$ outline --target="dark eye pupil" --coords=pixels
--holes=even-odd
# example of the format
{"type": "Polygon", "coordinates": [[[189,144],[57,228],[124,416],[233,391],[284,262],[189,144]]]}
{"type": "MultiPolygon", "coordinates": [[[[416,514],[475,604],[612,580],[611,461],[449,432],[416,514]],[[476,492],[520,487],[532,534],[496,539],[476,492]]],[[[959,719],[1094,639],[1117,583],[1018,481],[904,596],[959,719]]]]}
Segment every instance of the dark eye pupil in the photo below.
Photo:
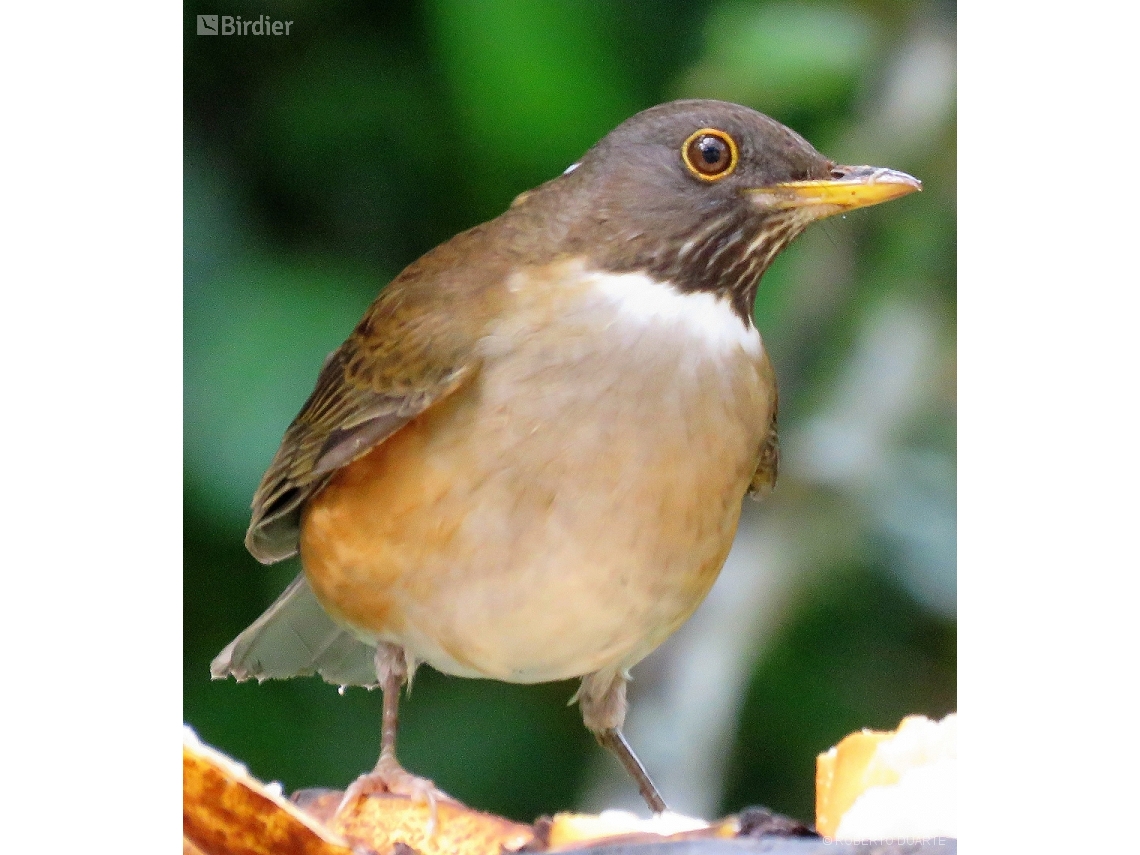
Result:
{"type": "Polygon", "coordinates": [[[709,166],[715,166],[727,155],[727,147],[723,141],[716,137],[706,136],[699,140],[698,147],[701,157],[705,164],[709,166]]]}

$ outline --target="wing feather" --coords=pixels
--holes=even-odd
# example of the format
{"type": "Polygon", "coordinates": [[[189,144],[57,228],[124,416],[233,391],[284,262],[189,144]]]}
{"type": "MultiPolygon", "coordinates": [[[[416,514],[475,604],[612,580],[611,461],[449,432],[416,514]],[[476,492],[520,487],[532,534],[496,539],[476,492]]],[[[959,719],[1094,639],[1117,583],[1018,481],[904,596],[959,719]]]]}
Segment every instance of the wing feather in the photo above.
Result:
{"type": "Polygon", "coordinates": [[[476,276],[455,264],[454,255],[484,236],[480,226],[442,245],[408,268],[382,292],[345,343],[326,360],[315,388],[286,433],[253,498],[251,520],[245,544],[254,557],[268,565],[297,553],[303,507],[336,471],[367,453],[425,410],[469,382],[478,371],[477,343],[505,279],[502,265],[489,265],[476,276]]]}
{"type": "Polygon", "coordinates": [[[753,499],[760,500],[766,498],[773,490],[778,476],[779,464],[778,415],[779,404],[777,380],[770,362],[765,354],[764,376],[771,391],[771,414],[765,438],[759,451],[757,466],[750,483],[748,493],[753,499]]]}

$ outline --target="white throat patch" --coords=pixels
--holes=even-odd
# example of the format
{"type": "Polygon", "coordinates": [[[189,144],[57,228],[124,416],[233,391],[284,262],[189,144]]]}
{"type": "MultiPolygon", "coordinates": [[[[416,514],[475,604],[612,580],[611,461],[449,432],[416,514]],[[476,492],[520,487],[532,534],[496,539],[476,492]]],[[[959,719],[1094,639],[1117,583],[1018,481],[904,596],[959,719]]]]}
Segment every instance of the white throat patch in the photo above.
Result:
{"type": "Polygon", "coordinates": [[[684,292],[642,273],[611,274],[592,271],[586,274],[599,292],[617,307],[623,317],[643,324],[674,328],[706,343],[711,350],[730,351],[738,347],[757,358],[762,351],[761,337],[754,326],[745,323],[725,298],[706,291],[684,292]]]}

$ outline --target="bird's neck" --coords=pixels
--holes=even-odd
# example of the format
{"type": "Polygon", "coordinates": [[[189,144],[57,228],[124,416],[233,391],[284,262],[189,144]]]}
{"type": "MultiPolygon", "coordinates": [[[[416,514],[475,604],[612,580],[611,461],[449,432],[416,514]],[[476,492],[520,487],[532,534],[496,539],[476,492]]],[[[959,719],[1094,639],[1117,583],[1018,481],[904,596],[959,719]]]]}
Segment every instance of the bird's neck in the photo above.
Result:
{"type": "Polygon", "coordinates": [[[761,278],[776,257],[808,224],[794,212],[774,212],[761,219],[738,211],[728,211],[699,221],[685,232],[666,238],[648,231],[618,235],[602,247],[605,257],[597,260],[600,267],[619,273],[640,272],[671,285],[681,292],[707,292],[724,297],[745,323],[751,326],[754,303],[761,278]]]}

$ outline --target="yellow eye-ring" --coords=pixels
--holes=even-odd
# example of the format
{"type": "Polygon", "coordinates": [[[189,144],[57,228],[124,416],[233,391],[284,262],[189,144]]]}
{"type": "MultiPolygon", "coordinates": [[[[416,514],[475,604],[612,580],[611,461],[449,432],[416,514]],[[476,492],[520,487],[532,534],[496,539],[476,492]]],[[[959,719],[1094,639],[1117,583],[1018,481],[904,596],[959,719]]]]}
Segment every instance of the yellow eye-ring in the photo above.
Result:
{"type": "Polygon", "coordinates": [[[682,157],[689,171],[701,180],[714,181],[726,177],[735,169],[739,156],[737,145],[732,137],[726,132],[710,128],[701,128],[688,137],[682,147],[682,157]]]}

